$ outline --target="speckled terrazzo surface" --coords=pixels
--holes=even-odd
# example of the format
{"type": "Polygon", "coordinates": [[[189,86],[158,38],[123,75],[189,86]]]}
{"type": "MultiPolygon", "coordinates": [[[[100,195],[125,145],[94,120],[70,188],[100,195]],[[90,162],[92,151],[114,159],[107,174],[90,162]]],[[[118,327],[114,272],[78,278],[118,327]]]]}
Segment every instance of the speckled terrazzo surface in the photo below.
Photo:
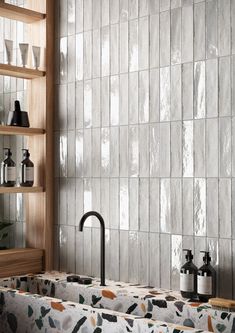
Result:
{"type": "Polygon", "coordinates": [[[0,285],[6,287],[15,288],[24,291],[34,293],[45,296],[54,297],[72,302],[90,306],[94,308],[113,311],[123,315],[123,313],[151,320],[155,324],[157,320],[175,324],[179,326],[187,326],[201,330],[216,332],[235,333],[235,314],[224,311],[214,310],[207,304],[193,303],[182,298],[179,292],[145,286],[135,285],[107,280],[107,287],[100,287],[98,279],[93,279],[92,284],[87,286],[76,283],[69,283],[65,280],[69,274],[57,272],[47,272],[47,273],[30,276],[19,277],[4,279],[0,279],[0,285]]]}

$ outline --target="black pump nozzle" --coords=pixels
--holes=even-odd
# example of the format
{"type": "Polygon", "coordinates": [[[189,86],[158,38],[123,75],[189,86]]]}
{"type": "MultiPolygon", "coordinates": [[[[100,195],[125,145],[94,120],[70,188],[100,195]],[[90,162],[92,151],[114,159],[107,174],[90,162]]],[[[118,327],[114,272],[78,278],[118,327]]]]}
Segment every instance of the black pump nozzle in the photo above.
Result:
{"type": "Polygon", "coordinates": [[[3,148],[3,149],[5,152],[5,156],[9,156],[7,157],[12,156],[12,152],[11,152],[10,148],[3,148]]]}
{"type": "Polygon", "coordinates": [[[210,252],[206,251],[200,251],[201,253],[205,253],[205,255],[203,257],[203,261],[207,264],[211,261],[210,252]]]}
{"type": "Polygon", "coordinates": [[[28,149],[22,149],[23,153],[23,156],[27,158],[30,157],[30,154],[28,149]]]}
{"type": "Polygon", "coordinates": [[[15,100],[15,111],[20,112],[21,112],[20,102],[17,100],[15,100]]]}
{"type": "Polygon", "coordinates": [[[193,259],[192,250],[188,249],[183,249],[183,251],[187,251],[186,257],[185,255],[186,260],[192,260],[193,259]]]}

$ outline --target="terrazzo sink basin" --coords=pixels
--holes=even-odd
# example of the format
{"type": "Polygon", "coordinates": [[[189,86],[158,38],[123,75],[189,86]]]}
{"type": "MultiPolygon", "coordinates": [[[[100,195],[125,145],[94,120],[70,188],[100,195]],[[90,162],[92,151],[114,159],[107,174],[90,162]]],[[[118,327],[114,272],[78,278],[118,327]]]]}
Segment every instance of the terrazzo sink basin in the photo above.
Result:
{"type": "Polygon", "coordinates": [[[101,287],[99,279],[93,279],[92,284],[88,285],[83,285],[73,282],[67,282],[68,273],[50,272],[47,273],[30,276],[18,277],[5,279],[0,280],[0,285],[7,287],[15,288],[37,294],[61,299],[90,306],[93,308],[105,309],[124,314],[132,315],[153,320],[157,320],[182,326],[187,326],[201,330],[219,333],[223,332],[228,333],[235,332],[235,314],[212,309],[209,304],[192,303],[182,298],[178,292],[125,283],[106,280],[107,287],[101,287]]]}

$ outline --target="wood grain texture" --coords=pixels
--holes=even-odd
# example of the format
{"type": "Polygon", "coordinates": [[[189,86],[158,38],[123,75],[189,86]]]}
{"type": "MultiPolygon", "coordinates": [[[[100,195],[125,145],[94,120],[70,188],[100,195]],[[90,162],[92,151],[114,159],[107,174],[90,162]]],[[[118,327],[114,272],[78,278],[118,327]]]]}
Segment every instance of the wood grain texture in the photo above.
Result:
{"type": "Polygon", "coordinates": [[[0,1],[0,16],[3,17],[14,20],[21,21],[25,23],[32,23],[41,20],[45,19],[46,15],[42,13],[24,8],[10,4],[3,2],[5,1],[0,1]]]}
{"type": "Polygon", "coordinates": [[[5,64],[0,64],[0,75],[10,76],[25,79],[34,79],[40,77],[42,77],[46,75],[45,71],[38,70],[29,68],[11,65],[5,64]]]}
{"type": "Polygon", "coordinates": [[[28,136],[41,135],[45,133],[45,130],[41,128],[34,128],[30,127],[30,128],[14,126],[6,126],[0,125],[0,135],[17,135],[28,136]]]}
{"type": "Polygon", "coordinates": [[[43,250],[39,249],[22,248],[16,249],[4,250],[0,250],[0,278],[5,277],[23,274],[32,273],[37,273],[42,271],[43,267],[43,250]]]}
{"type": "Polygon", "coordinates": [[[234,309],[235,307],[235,300],[226,299],[222,298],[212,298],[209,300],[209,304],[213,306],[218,307],[230,309],[234,309]]]}
{"type": "Polygon", "coordinates": [[[11,193],[40,193],[44,191],[43,187],[42,186],[24,187],[14,186],[16,187],[0,187],[0,194],[6,193],[10,194],[11,193]]]}

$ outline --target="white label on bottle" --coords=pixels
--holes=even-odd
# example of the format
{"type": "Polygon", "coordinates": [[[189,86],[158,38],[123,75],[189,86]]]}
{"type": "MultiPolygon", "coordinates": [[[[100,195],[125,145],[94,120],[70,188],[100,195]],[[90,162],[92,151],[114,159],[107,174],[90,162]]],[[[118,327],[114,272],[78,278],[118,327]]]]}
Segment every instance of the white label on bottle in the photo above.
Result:
{"type": "Polygon", "coordinates": [[[5,182],[12,181],[16,181],[16,167],[11,167],[5,166],[5,182]]]}
{"type": "Polygon", "coordinates": [[[180,290],[186,292],[193,292],[194,290],[194,274],[192,274],[180,273],[180,290]]]}
{"type": "Polygon", "coordinates": [[[34,167],[24,167],[24,182],[30,181],[34,181],[34,167]]]}
{"type": "Polygon", "coordinates": [[[198,294],[207,295],[212,295],[212,277],[208,276],[202,276],[198,275],[197,281],[198,285],[198,294]]]}

